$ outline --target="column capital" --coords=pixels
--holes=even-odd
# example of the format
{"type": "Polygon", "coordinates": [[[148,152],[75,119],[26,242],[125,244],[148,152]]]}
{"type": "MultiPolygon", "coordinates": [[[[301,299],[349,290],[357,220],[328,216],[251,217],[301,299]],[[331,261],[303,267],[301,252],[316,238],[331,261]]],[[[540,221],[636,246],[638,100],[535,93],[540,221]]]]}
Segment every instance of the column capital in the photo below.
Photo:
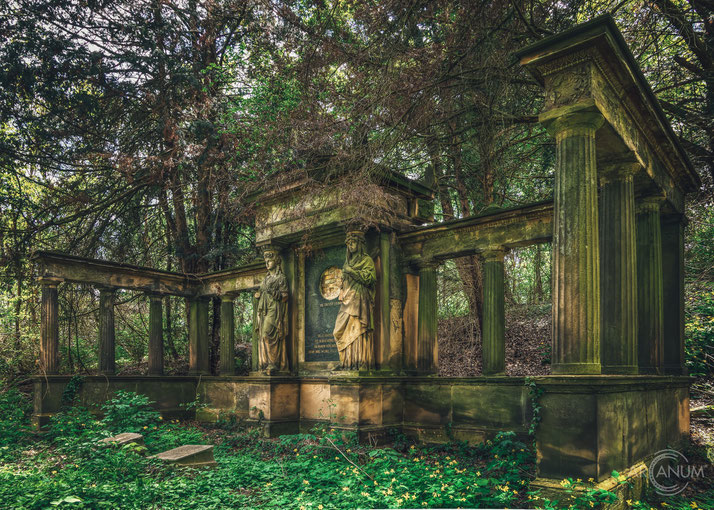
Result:
{"type": "Polygon", "coordinates": [[[224,302],[231,302],[235,301],[236,297],[236,296],[228,294],[224,294],[220,296],[221,301],[224,302]]]}
{"type": "Polygon", "coordinates": [[[101,285],[103,286],[98,286],[94,287],[101,293],[99,294],[115,294],[118,289],[117,287],[111,286],[107,286],[101,285]]]}
{"type": "Polygon", "coordinates": [[[503,262],[505,255],[507,250],[501,246],[497,248],[492,248],[485,250],[481,252],[481,256],[484,262],[503,262]]]}
{"type": "Polygon", "coordinates": [[[165,295],[160,293],[154,292],[150,292],[146,294],[152,302],[153,301],[162,301],[165,296],[165,295]]]}
{"type": "Polygon", "coordinates": [[[418,270],[421,271],[427,269],[431,269],[436,270],[440,264],[439,260],[433,259],[422,259],[424,260],[420,260],[417,264],[418,270]]]}
{"type": "Polygon", "coordinates": [[[41,276],[36,280],[42,285],[53,287],[57,287],[59,284],[64,282],[63,278],[51,276],[41,276]]]}
{"type": "Polygon", "coordinates": [[[579,107],[575,109],[571,107],[565,107],[551,110],[543,114],[539,117],[540,122],[545,126],[549,133],[557,138],[580,135],[591,135],[604,124],[605,119],[598,109],[593,106],[585,108],[579,107]]]}
{"type": "Polygon", "coordinates": [[[610,182],[624,181],[631,179],[642,170],[642,167],[638,161],[632,158],[624,158],[626,159],[610,160],[598,164],[598,170],[601,186],[610,182]]]}
{"type": "Polygon", "coordinates": [[[654,212],[659,212],[663,203],[664,203],[666,199],[664,194],[659,194],[643,197],[637,201],[636,211],[637,213],[654,212]]]}

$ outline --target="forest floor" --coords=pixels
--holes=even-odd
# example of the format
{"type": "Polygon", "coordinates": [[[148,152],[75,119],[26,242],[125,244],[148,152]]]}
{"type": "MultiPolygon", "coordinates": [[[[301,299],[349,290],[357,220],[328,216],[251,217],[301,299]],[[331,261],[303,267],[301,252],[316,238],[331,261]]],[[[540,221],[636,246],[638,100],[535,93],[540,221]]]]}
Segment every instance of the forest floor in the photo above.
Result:
{"type": "MultiPolygon", "coordinates": [[[[548,375],[550,371],[551,320],[550,305],[508,307],[506,311],[506,374],[510,376],[531,376],[548,375]]],[[[438,362],[439,366],[439,375],[446,377],[471,377],[481,375],[481,345],[474,321],[467,316],[439,320],[438,334],[439,352],[438,362]]]]}

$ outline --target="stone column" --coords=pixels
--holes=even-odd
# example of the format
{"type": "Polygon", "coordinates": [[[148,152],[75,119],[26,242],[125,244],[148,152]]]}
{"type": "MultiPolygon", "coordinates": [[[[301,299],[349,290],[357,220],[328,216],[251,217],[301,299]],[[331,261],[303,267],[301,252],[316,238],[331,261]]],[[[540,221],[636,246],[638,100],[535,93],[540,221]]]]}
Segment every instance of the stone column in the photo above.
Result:
{"type": "Polygon", "coordinates": [[[635,217],[633,177],[642,167],[635,161],[622,161],[609,164],[602,169],[601,178],[600,217],[600,253],[601,277],[600,282],[601,302],[601,354],[602,372],[609,374],[637,374],[637,279],[635,217]]]}
{"type": "Polygon", "coordinates": [[[379,302],[379,310],[374,312],[379,313],[379,323],[380,327],[379,338],[379,351],[377,355],[376,361],[381,368],[388,369],[391,351],[390,336],[390,271],[391,264],[390,257],[390,232],[383,231],[379,233],[380,251],[380,267],[381,271],[380,278],[378,282],[379,302]]]}
{"type": "Polygon", "coordinates": [[[599,112],[581,111],[563,115],[549,122],[548,128],[556,137],[556,156],[553,245],[553,351],[552,374],[597,374],[601,373],[600,356],[600,281],[595,133],[605,120],[599,112]]]}
{"type": "Polygon", "coordinates": [[[235,346],[234,331],[235,327],[234,322],[234,298],[224,294],[221,298],[221,312],[220,335],[220,375],[224,376],[231,375],[235,375],[235,346]]]}
{"type": "Polygon", "coordinates": [[[60,279],[40,278],[41,288],[41,330],[40,353],[40,370],[42,374],[57,374],[59,369],[59,348],[58,305],[58,286],[60,279]]]}
{"type": "Polygon", "coordinates": [[[504,300],[504,249],[487,250],[483,254],[483,329],[482,352],[482,375],[503,375],[505,371],[505,323],[504,300]]]}
{"type": "Polygon", "coordinates": [[[684,354],[684,330],[685,326],[684,303],[684,231],[686,224],[686,219],[683,214],[662,216],[661,225],[663,284],[663,365],[664,373],[670,375],[686,375],[686,370],[684,354]]]}
{"type": "Polygon", "coordinates": [[[438,317],[437,289],[436,274],[438,263],[434,261],[429,261],[422,264],[419,268],[419,293],[417,327],[417,372],[428,374],[437,372],[437,339],[438,317]]]}
{"type": "Polygon", "coordinates": [[[639,373],[646,374],[657,374],[662,373],[663,336],[663,285],[662,262],[662,245],[660,215],[660,208],[664,198],[660,196],[643,198],[638,205],[636,240],[637,239],[638,322],[638,351],[639,373]]]}
{"type": "Polygon", "coordinates": [[[208,300],[204,298],[194,298],[189,300],[189,374],[194,375],[206,375],[210,374],[208,343],[208,300]]]}
{"type": "Polygon", "coordinates": [[[99,373],[106,375],[111,375],[115,374],[115,331],[114,308],[115,303],[116,289],[111,287],[104,287],[99,289],[100,296],[99,313],[99,373]]]}
{"type": "Polygon", "coordinates": [[[149,338],[148,361],[148,371],[149,375],[163,375],[164,369],[163,321],[163,310],[162,306],[163,296],[158,294],[150,294],[150,323],[149,338]]]}

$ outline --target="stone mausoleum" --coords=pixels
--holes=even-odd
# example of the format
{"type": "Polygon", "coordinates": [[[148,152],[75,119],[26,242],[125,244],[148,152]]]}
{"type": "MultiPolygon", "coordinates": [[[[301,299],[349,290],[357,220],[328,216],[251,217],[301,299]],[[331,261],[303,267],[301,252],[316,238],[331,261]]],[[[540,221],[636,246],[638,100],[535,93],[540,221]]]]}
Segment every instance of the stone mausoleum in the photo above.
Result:
{"type": "Polygon", "coordinates": [[[546,486],[567,476],[606,482],[613,470],[635,475],[656,451],[689,439],[689,381],[684,368],[683,234],[685,193],[698,189],[699,179],[612,19],[604,16],[518,51],[520,62],[546,90],[540,120],[556,141],[554,200],[436,224],[431,221],[432,189],[389,172],[379,180],[380,194],[365,194],[363,207],[345,206],[337,185],[315,195],[297,178],[259,197],[255,236],[266,257],[250,265],[216,273],[194,276],[45,252],[37,255],[42,293],[41,373],[35,379],[35,421],[40,426],[57,408],[70,375],[58,375],[58,285],[94,284],[100,292],[99,350],[101,375],[85,377],[80,396],[86,404],[101,402],[119,388],[148,394],[166,416],[180,415],[197,394],[206,407],[196,413],[199,420],[214,420],[223,412],[263,427],[266,435],[293,434],[325,421],[358,433],[362,440],[383,440],[392,429],[430,443],[453,439],[479,442],[505,429],[526,437],[532,416],[531,395],[523,377],[505,377],[504,320],[504,254],[511,248],[552,241],[553,320],[552,375],[533,378],[540,390],[541,421],[536,432],[538,483],[546,486]],[[484,257],[483,377],[438,378],[436,269],[446,259],[475,254],[484,257]],[[114,295],[119,288],[145,292],[150,300],[149,370],[145,376],[116,376],[114,368],[114,295]],[[162,296],[181,296],[189,302],[190,376],[163,376],[162,296]],[[255,295],[253,370],[249,376],[234,376],[233,300],[244,291],[255,295]],[[209,298],[221,298],[220,375],[210,375],[208,352],[209,298]],[[366,206],[372,213],[369,230],[355,228],[366,206]],[[303,244],[309,228],[310,250],[303,244]]]}

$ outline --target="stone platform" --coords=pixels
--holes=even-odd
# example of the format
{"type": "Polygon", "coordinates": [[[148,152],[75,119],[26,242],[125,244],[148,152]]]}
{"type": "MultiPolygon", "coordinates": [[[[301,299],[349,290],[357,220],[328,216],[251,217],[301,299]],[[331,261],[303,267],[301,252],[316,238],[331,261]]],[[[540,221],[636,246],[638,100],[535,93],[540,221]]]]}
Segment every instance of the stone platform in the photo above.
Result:
{"type": "MultiPolygon", "coordinates": [[[[267,436],[307,432],[317,424],[330,424],[337,428],[356,432],[362,441],[387,442],[391,433],[402,432],[423,442],[438,443],[456,440],[478,443],[502,431],[514,431],[522,438],[527,437],[534,405],[523,377],[498,377],[450,378],[382,375],[360,376],[331,375],[322,377],[129,377],[87,377],[78,392],[82,405],[97,407],[118,389],[136,391],[162,403],[157,408],[166,416],[174,417],[181,408],[183,417],[192,418],[180,405],[194,401],[197,394],[205,405],[194,417],[203,421],[215,421],[220,416],[234,416],[262,429],[267,436]]],[[[542,419],[536,434],[538,475],[542,480],[560,480],[565,477],[593,478],[598,482],[605,481],[613,470],[624,471],[661,449],[687,440],[689,433],[689,377],[677,376],[548,376],[531,378],[544,391],[537,403],[542,419]]],[[[35,380],[35,423],[40,424],[59,409],[61,396],[70,376],[54,376],[35,380]]]]}

